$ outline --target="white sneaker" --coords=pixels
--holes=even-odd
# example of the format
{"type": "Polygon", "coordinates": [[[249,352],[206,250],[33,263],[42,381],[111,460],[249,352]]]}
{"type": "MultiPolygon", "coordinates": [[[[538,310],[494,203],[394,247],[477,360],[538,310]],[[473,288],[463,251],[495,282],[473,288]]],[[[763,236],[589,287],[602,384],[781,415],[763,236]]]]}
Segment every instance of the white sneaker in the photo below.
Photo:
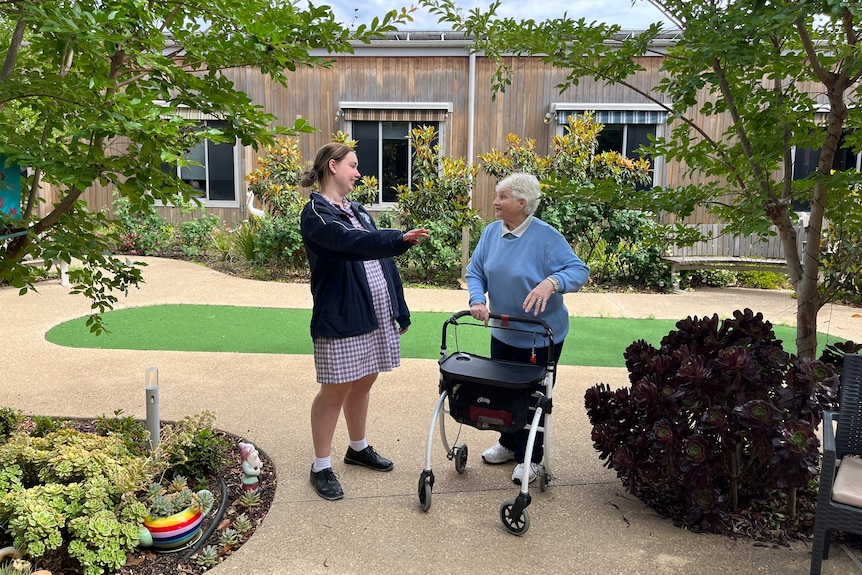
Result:
{"type": "Polygon", "coordinates": [[[498,442],[483,452],[482,458],[486,463],[493,464],[502,464],[514,460],[514,452],[503,446],[498,442]]]}
{"type": "MultiPolygon", "coordinates": [[[[519,463],[515,468],[512,477],[512,481],[520,486],[524,471],[525,463],[519,463]]],[[[536,480],[537,476],[538,468],[538,464],[534,463],[529,463],[529,479],[528,483],[532,483],[536,480]]]]}

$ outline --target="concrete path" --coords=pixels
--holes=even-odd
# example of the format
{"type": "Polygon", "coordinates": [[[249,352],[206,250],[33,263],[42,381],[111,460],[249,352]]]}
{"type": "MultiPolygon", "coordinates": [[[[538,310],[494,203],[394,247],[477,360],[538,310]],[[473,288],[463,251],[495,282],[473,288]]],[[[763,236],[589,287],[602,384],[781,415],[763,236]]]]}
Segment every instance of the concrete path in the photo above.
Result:
{"type": "MultiPolygon", "coordinates": [[[[55,324],[88,314],[88,301],[55,282],[45,282],[37,292],[20,297],[15,289],[0,288],[0,322],[4,343],[0,352],[0,404],[38,415],[92,417],[120,410],[144,419],[144,372],[150,366],[159,367],[162,417],[171,421],[209,409],[217,414],[217,425],[254,443],[274,460],[279,482],[273,507],[253,538],[225,562],[209,572],[215,575],[365,574],[487,573],[636,574],[742,573],[807,574],[810,560],[809,544],[795,543],[787,547],[761,546],[720,536],[692,534],[673,525],[627,494],[613,472],[603,467],[590,443],[590,429],[583,407],[584,390],[600,381],[615,387],[628,385],[625,369],[561,366],[555,395],[551,463],[558,478],[545,493],[532,489],[531,528],[522,538],[507,534],[498,517],[501,503],[516,496],[509,465],[495,467],[482,464],[480,454],[496,437],[464,426],[457,442],[466,441],[470,454],[465,475],[457,474],[435,432],[433,505],[427,513],[419,509],[417,483],[424,464],[426,438],[437,395],[438,368],[434,360],[403,359],[401,368],[380,376],[373,395],[369,421],[369,442],[397,463],[394,472],[383,474],[341,464],[340,456],[348,441],[343,420],[337,430],[333,462],[346,493],[344,501],[328,502],[318,498],[307,481],[312,455],[308,412],[316,387],[311,356],[74,349],[48,344],[43,335],[55,324]]],[[[227,276],[188,262],[141,257],[150,264],[144,271],[145,284],[121,298],[115,309],[169,303],[188,303],[301,308],[311,307],[309,286],[252,281],[227,276]]],[[[730,315],[733,310],[748,306],[776,324],[795,325],[795,303],[789,293],[739,289],[705,289],[683,294],[567,294],[567,305],[573,316],[680,319],[688,315],[730,315]]],[[[819,331],[862,342],[861,310],[830,305],[820,313],[819,331]]],[[[466,291],[410,289],[406,297],[412,310],[452,312],[467,307],[466,291]]],[[[862,573],[845,551],[835,548],[823,568],[823,575],[862,573]]],[[[452,442],[459,429],[449,418],[447,428],[452,442]]],[[[307,324],[282,327],[307,331],[307,324]]]]}

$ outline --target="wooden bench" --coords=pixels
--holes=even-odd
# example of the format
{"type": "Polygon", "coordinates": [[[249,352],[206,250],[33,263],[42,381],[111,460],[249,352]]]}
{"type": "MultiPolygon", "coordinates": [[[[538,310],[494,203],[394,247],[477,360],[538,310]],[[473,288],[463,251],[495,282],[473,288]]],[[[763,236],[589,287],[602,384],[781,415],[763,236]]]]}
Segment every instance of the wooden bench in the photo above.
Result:
{"type": "MultiPolygon", "coordinates": [[[[65,287],[70,286],[68,271],[68,264],[61,259],[57,264],[59,272],[59,284],[65,287]]],[[[43,259],[25,259],[20,262],[23,265],[38,267],[46,265],[43,259]]]]}
{"type": "Polygon", "coordinates": [[[680,291],[679,282],[679,272],[689,270],[718,270],[741,271],[763,271],[781,273],[787,273],[787,265],[786,260],[774,258],[765,258],[722,256],[665,256],[661,259],[671,264],[671,278],[674,291],[680,291]]]}
{"type": "MultiPolygon", "coordinates": [[[[781,273],[787,273],[787,266],[782,243],[777,235],[763,237],[754,235],[736,236],[726,233],[724,224],[699,224],[699,229],[706,239],[689,247],[677,248],[661,258],[671,265],[672,284],[674,291],[679,291],[679,272],[689,270],[762,271],[781,273]]],[[[797,231],[797,246],[801,253],[804,237],[804,227],[801,223],[797,231]]]]}

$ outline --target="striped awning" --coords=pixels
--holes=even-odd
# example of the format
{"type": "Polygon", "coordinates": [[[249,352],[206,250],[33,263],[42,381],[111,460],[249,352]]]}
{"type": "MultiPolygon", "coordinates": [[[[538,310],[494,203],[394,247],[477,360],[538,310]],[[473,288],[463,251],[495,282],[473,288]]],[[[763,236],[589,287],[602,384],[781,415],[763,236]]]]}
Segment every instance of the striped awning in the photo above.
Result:
{"type": "Polygon", "coordinates": [[[345,121],[380,121],[395,122],[399,121],[428,122],[444,122],[452,108],[451,103],[403,103],[341,102],[339,112],[345,121]]]}
{"type": "Polygon", "coordinates": [[[216,117],[196,109],[181,106],[175,109],[177,114],[181,117],[186,119],[197,120],[216,120],[216,117]]]}
{"type": "MultiPolygon", "coordinates": [[[[605,110],[599,110],[597,111],[592,111],[592,115],[595,120],[603,124],[662,124],[667,122],[667,111],[605,110]]],[[[583,114],[586,110],[558,110],[556,120],[558,124],[568,125],[568,116],[579,114],[583,114]]]]}
{"type": "Polygon", "coordinates": [[[218,118],[194,108],[184,105],[180,105],[173,107],[168,106],[167,102],[160,100],[156,100],[155,103],[164,108],[164,112],[162,115],[164,118],[167,114],[178,116],[184,119],[197,120],[217,120],[218,118]]]}

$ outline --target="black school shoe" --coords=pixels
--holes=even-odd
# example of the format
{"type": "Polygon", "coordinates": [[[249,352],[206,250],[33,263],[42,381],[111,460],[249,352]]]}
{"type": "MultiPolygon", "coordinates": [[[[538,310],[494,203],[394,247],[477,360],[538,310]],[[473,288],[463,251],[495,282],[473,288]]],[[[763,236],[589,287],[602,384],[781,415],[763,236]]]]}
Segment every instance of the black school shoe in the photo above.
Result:
{"type": "Polygon", "coordinates": [[[318,472],[314,472],[312,467],[310,475],[310,480],[317,494],[321,497],[327,500],[338,500],[343,498],[344,494],[341,486],[332,468],[326,468],[318,472]]]}
{"type": "Polygon", "coordinates": [[[393,462],[380,455],[370,445],[359,452],[349,447],[343,461],[347,464],[356,465],[360,465],[376,471],[388,471],[392,470],[394,466],[393,462]]]}

